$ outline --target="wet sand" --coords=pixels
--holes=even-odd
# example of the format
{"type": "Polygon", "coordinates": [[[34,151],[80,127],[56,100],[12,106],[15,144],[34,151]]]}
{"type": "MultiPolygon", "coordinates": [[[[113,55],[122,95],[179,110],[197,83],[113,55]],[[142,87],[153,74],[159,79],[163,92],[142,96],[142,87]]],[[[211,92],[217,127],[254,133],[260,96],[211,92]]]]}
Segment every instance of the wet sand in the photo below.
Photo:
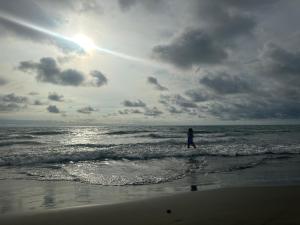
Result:
{"type": "Polygon", "coordinates": [[[34,212],[4,215],[0,217],[0,225],[27,224],[66,224],[78,225],[85,224],[108,224],[112,225],[117,224],[147,224],[151,225],[160,224],[225,224],[239,224],[243,225],[248,224],[263,224],[267,225],[272,224],[300,224],[300,186],[275,186],[271,187],[259,187],[227,188],[214,190],[190,192],[181,194],[176,194],[169,196],[110,205],[97,205],[59,209],[49,210],[38,212],[34,212]]]}

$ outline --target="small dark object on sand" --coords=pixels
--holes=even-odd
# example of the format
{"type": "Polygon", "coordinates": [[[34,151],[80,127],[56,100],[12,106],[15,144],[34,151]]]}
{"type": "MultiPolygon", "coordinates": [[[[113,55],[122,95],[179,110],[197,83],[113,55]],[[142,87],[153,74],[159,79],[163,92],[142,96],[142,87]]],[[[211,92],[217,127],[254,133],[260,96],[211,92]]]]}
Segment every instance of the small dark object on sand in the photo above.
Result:
{"type": "Polygon", "coordinates": [[[167,212],[169,215],[172,211],[169,209],[167,209],[166,213],[167,212]]]}
{"type": "Polygon", "coordinates": [[[197,185],[191,185],[191,191],[197,191],[197,185]]]}

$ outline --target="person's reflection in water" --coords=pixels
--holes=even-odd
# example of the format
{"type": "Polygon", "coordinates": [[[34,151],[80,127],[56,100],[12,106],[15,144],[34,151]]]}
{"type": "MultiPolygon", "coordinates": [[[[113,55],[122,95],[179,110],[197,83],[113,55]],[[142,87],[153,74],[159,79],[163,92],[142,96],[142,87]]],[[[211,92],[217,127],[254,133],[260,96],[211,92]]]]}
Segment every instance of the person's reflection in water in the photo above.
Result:
{"type": "Polygon", "coordinates": [[[45,189],[45,192],[43,206],[46,208],[54,208],[56,204],[55,198],[55,194],[53,189],[53,185],[49,184],[45,189]]]}

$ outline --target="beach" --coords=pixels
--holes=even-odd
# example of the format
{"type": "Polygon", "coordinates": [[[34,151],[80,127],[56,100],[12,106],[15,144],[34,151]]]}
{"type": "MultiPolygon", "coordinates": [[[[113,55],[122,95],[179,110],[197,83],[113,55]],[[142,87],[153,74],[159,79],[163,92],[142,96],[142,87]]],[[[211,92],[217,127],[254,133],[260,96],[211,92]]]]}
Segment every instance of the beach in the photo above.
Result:
{"type": "Polygon", "coordinates": [[[187,148],[185,143],[187,128],[180,126],[149,127],[143,126],[135,127],[131,126],[125,127],[105,126],[107,127],[12,127],[0,129],[0,224],[118,224],[122,223],[129,224],[298,224],[296,203],[299,199],[300,176],[299,171],[300,155],[299,126],[227,126],[195,127],[195,142],[198,148],[187,148]],[[197,186],[198,192],[190,192],[192,184],[197,186]]]}
{"type": "Polygon", "coordinates": [[[85,0],[0,0],[0,225],[58,225],[104,224],[157,225],[300,225],[300,22],[300,0],[243,0],[187,0],[85,0]]]}
{"type": "Polygon", "coordinates": [[[235,188],[229,188],[214,190],[192,192],[163,197],[111,205],[98,206],[98,205],[51,210],[39,212],[14,215],[7,215],[0,218],[0,224],[4,225],[25,224],[67,224],[77,225],[84,224],[146,224],[188,224],[192,225],[199,224],[266,224],[270,225],[289,224],[300,224],[300,210],[299,206],[300,196],[300,186],[283,186],[281,187],[257,187],[235,188]]]}

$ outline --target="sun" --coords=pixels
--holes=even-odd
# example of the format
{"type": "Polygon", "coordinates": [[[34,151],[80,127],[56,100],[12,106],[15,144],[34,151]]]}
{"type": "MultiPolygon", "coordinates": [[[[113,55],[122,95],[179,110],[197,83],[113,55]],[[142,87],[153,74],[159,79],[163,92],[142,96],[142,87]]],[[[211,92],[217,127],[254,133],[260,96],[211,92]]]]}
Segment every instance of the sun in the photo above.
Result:
{"type": "Polygon", "coordinates": [[[83,48],[83,50],[87,52],[91,52],[94,48],[95,50],[95,45],[92,39],[91,39],[85,35],[83,34],[78,34],[76,35],[71,39],[82,48],[83,48]]]}

